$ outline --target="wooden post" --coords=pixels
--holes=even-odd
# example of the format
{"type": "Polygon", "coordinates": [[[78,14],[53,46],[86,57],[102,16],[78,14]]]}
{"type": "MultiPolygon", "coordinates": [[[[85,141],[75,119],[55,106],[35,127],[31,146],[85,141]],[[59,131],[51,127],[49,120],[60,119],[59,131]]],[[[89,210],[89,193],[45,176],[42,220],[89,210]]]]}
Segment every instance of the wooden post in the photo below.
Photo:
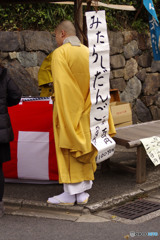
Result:
{"type": "MultiPolygon", "coordinates": [[[[87,30],[86,19],[85,15],[83,18],[83,34],[84,32],[83,41],[84,45],[86,45],[88,47],[87,30]]],[[[90,11],[91,3],[92,0],[89,1],[89,0],[87,2],[87,7],[86,12],[89,11],[90,11]]]]}
{"type": "Polygon", "coordinates": [[[83,44],[83,37],[81,33],[82,30],[83,32],[83,9],[81,0],[74,0],[74,17],[76,32],[77,36],[83,44]],[[81,32],[80,30],[81,28],[81,32]]]}
{"type": "Polygon", "coordinates": [[[143,146],[141,145],[142,146],[138,146],[137,149],[137,156],[136,171],[136,182],[138,183],[142,183],[146,181],[146,152],[143,146]]]}

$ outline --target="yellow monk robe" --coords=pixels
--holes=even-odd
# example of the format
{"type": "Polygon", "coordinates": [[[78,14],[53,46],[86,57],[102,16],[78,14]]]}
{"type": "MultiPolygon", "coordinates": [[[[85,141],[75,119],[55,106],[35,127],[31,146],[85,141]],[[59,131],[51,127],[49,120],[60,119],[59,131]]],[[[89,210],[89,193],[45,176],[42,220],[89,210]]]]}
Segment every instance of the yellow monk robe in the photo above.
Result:
{"type": "Polygon", "coordinates": [[[38,85],[40,86],[41,90],[40,97],[47,97],[52,96],[53,92],[53,87],[49,87],[49,83],[53,83],[53,79],[51,73],[51,63],[52,53],[54,52],[51,53],[46,57],[42,63],[38,73],[38,85]]]}
{"type": "MultiPolygon", "coordinates": [[[[69,42],[54,50],[52,57],[51,69],[53,78],[54,88],[54,100],[53,119],[54,133],[58,166],[59,178],[59,183],[74,183],[81,182],[85,180],[94,180],[94,173],[96,169],[96,165],[95,158],[97,154],[97,151],[91,143],[90,122],[90,111],[91,105],[89,87],[90,83],[89,66],[89,49],[82,44],[80,47],[72,46],[69,42]],[[78,69],[80,65],[82,69],[78,69]]],[[[111,122],[110,135],[114,134],[115,130],[113,122],[111,122]]]]}
{"type": "Polygon", "coordinates": [[[112,137],[116,134],[116,130],[114,124],[113,118],[111,113],[110,106],[108,110],[109,110],[109,119],[108,117],[109,130],[108,135],[109,133],[110,137],[112,137]]]}

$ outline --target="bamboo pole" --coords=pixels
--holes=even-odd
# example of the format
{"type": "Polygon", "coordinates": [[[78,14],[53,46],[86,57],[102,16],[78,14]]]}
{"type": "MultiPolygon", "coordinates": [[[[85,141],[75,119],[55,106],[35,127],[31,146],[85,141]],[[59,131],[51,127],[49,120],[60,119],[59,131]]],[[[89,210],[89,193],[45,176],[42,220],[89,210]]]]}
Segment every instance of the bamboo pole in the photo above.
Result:
{"type": "MultiPolygon", "coordinates": [[[[136,10],[133,6],[125,5],[124,5],[108,4],[100,2],[101,1],[92,1],[91,6],[99,6],[107,8],[115,9],[120,10],[132,11],[136,11],[136,10]]],[[[65,4],[74,5],[74,1],[66,1],[62,2],[60,1],[58,2],[51,2],[49,3],[58,4],[65,4]]],[[[85,2],[83,2],[82,5],[87,5],[87,3],[85,2]]]]}

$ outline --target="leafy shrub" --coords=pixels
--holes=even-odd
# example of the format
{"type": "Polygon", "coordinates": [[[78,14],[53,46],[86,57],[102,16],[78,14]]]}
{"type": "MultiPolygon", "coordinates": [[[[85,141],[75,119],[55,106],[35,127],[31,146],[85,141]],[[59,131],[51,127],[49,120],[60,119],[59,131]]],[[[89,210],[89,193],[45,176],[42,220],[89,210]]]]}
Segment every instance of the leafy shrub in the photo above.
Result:
{"type": "Polygon", "coordinates": [[[73,18],[73,6],[66,5],[60,6],[57,4],[10,4],[4,6],[0,5],[0,20],[1,24],[0,26],[0,30],[24,30],[28,29],[33,30],[47,30],[51,31],[54,29],[58,22],[62,21],[64,19],[72,20],[73,18]]]}
{"type": "MultiPolygon", "coordinates": [[[[64,5],[52,4],[48,3],[42,4],[14,4],[0,5],[0,30],[24,30],[28,29],[33,30],[47,30],[52,31],[59,22],[65,19],[72,20],[73,22],[74,16],[74,6],[70,5],[64,5]]],[[[142,0],[102,0],[104,3],[124,5],[131,5],[135,7],[137,11],[122,11],[113,9],[105,8],[106,12],[106,18],[109,30],[113,30],[134,29],[140,32],[142,32],[148,29],[148,14],[142,3],[142,0]]],[[[160,17],[159,0],[153,0],[156,10],[158,17],[160,17]]],[[[86,9],[86,7],[83,7],[84,12],[86,9]]],[[[94,9],[92,6],[90,10],[94,9]]],[[[103,7],[99,9],[104,9],[103,7]]]]}

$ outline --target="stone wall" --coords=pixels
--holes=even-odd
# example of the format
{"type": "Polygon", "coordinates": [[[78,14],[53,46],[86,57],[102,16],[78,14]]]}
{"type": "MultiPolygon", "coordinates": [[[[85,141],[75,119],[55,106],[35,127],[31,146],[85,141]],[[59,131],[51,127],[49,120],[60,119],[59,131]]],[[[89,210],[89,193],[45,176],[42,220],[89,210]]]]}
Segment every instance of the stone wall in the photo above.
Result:
{"type": "Polygon", "coordinates": [[[118,88],[120,92],[120,97],[122,101],[130,102],[132,105],[133,123],[142,122],[146,122],[152,120],[156,120],[160,119],[160,61],[154,61],[152,51],[151,44],[150,33],[146,34],[139,34],[136,32],[119,32],[117,33],[113,32],[109,32],[111,63],[111,73],[110,80],[111,88],[118,88]]]}
{"type": "Polygon", "coordinates": [[[52,34],[46,31],[32,31],[10,32],[6,32],[0,31],[0,59],[3,63],[8,69],[11,76],[19,86],[22,91],[24,96],[39,96],[38,79],[38,71],[45,57],[56,48],[56,44],[54,38],[52,34]]]}
{"type": "MultiPolygon", "coordinates": [[[[154,61],[151,46],[150,34],[138,34],[136,31],[114,32],[109,31],[110,51],[110,63],[111,67],[110,82],[111,88],[116,88],[119,90],[121,101],[130,102],[132,106],[133,118],[133,123],[150,121],[160,119],[160,61],[154,61]]],[[[0,32],[0,59],[5,64],[14,80],[15,80],[22,90],[24,96],[39,96],[38,80],[37,79],[39,67],[46,56],[56,48],[55,40],[53,34],[46,31],[23,31],[19,32],[0,32]]]]}

